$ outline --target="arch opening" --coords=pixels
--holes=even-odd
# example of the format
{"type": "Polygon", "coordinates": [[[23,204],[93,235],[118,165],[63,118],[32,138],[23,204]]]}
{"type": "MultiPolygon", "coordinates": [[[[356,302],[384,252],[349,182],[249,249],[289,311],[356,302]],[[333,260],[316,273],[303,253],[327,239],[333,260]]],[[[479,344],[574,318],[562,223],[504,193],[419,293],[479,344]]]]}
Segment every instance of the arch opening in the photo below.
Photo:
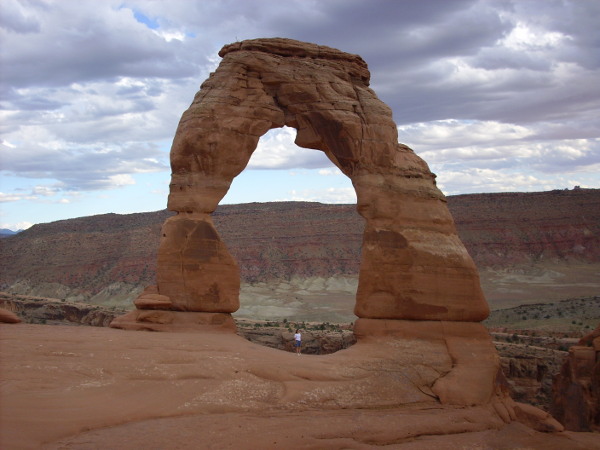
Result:
{"type": "Polygon", "coordinates": [[[331,163],[323,152],[299,147],[295,143],[296,129],[284,127],[266,132],[260,139],[247,167],[234,179],[228,192],[213,215],[215,225],[240,268],[240,308],[233,314],[236,319],[250,319],[276,323],[286,323],[347,324],[355,321],[354,309],[360,262],[360,251],[364,221],[357,213],[355,193],[350,180],[331,163]],[[233,235],[230,224],[243,221],[244,232],[233,235]]]}

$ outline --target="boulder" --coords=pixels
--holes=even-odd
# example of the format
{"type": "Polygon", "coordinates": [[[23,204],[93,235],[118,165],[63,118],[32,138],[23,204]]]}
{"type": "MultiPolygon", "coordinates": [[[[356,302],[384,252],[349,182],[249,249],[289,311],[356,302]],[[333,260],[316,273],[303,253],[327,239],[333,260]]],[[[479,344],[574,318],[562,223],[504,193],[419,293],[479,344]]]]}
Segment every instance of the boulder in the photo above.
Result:
{"type": "Polygon", "coordinates": [[[0,323],[10,323],[12,324],[21,322],[21,319],[14,313],[13,312],[3,308],[0,308],[0,323]]]}

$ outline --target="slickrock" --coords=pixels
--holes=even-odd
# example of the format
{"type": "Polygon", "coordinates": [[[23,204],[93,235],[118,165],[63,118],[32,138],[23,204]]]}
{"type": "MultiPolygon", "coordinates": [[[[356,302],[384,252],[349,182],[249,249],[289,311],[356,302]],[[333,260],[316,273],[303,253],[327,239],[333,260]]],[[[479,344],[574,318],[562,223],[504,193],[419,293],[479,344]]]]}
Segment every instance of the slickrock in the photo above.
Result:
{"type": "Polygon", "coordinates": [[[118,313],[109,309],[83,303],[67,303],[54,299],[24,296],[13,296],[0,291],[0,322],[9,323],[17,323],[22,321],[32,323],[68,323],[95,326],[108,327],[118,313]]]}
{"type": "Polygon", "coordinates": [[[300,355],[255,345],[231,333],[163,333],[135,332],[104,328],[21,324],[17,326],[0,326],[0,375],[0,449],[98,449],[102,448],[261,449],[279,448],[300,449],[400,449],[505,449],[509,448],[556,449],[600,449],[597,433],[541,433],[516,421],[517,417],[549,419],[543,412],[504,400],[485,405],[459,406],[440,404],[430,390],[433,381],[454,368],[452,359],[443,353],[444,340],[430,341],[417,336],[398,339],[375,335],[335,354],[322,356],[300,355]]]}

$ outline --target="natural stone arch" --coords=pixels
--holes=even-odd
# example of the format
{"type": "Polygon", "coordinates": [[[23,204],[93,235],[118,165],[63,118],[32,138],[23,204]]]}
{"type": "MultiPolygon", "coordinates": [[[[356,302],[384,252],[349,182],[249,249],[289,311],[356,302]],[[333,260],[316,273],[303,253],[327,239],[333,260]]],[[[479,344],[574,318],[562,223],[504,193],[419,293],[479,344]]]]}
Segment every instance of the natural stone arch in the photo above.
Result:
{"type": "Polygon", "coordinates": [[[275,38],[244,41],[225,46],[218,54],[223,58],[217,70],[203,83],[192,104],[181,118],[171,150],[172,178],[167,208],[178,213],[166,221],[163,227],[157,267],[157,290],[149,290],[136,301],[138,322],[157,317],[156,312],[141,314],[145,310],[185,311],[203,313],[232,313],[239,308],[239,268],[220,238],[210,216],[229,189],[231,182],[246,166],[261,136],[271,129],[287,126],[297,129],[296,144],[301,147],[320,150],[351,180],[356,191],[358,213],[366,219],[355,311],[358,318],[458,321],[478,322],[486,318],[489,310],[482,293],[476,268],[458,236],[444,196],[435,185],[435,178],[424,161],[406,146],[398,143],[397,129],[390,110],[368,86],[370,76],[366,63],[359,57],[330,48],[286,39],[275,38]]]}

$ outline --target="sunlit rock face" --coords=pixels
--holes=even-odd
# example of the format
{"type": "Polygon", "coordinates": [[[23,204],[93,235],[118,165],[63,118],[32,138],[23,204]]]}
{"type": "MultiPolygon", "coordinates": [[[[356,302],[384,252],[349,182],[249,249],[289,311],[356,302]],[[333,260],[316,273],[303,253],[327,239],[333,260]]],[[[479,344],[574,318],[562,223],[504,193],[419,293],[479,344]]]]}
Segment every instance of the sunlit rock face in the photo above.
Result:
{"type": "Polygon", "coordinates": [[[158,256],[157,287],[165,309],[179,311],[230,313],[239,308],[239,268],[221,240],[210,217],[237,175],[244,170],[261,136],[271,129],[286,126],[297,129],[296,145],[322,151],[353,183],[357,196],[357,211],[366,220],[355,312],[359,318],[462,321],[478,322],[486,318],[489,310],[482,293],[475,265],[458,236],[444,197],[426,163],[406,146],[398,143],[397,129],[390,110],[369,87],[370,72],[361,57],[327,47],[280,38],[242,41],[225,46],[218,54],[223,58],[218,68],[204,83],[180,121],[171,150],[172,177],[167,208],[178,213],[164,223],[158,256]]]}

